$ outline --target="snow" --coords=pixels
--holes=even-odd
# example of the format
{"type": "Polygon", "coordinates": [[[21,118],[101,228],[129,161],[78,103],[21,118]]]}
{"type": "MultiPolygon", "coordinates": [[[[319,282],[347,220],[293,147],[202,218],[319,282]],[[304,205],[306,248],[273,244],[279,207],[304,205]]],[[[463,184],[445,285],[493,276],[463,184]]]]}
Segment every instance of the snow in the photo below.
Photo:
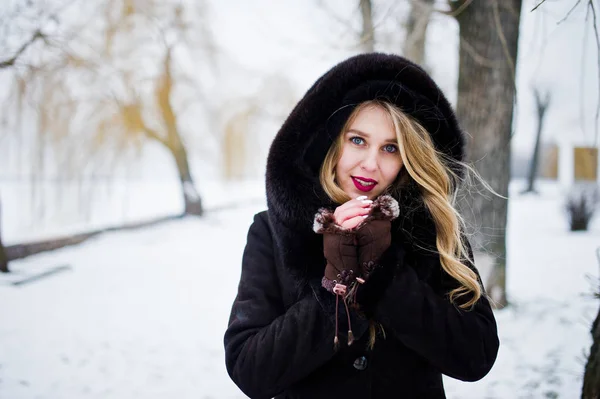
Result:
{"type": "MultiPolygon", "coordinates": [[[[103,234],[82,244],[12,262],[12,276],[0,276],[0,398],[244,398],[225,372],[222,340],[230,306],[236,292],[245,237],[254,213],[265,208],[263,182],[247,181],[229,185],[204,180],[219,174],[220,141],[200,133],[209,128],[195,107],[185,121],[192,170],[207,213],[204,218],[186,218],[135,231],[103,234]],[[9,284],[60,267],[59,272],[18,287],[9,284]]],[[[600,245],[600,217],[588,232],[568,233],[562,208],[563,191],[552,183],[541,184],[541,196],[518,196],[519,181],[511,189],[508,234],[509,252],[507,282],[510,307],[496,312],[501,343],[498,359],[490,374],[476,384],[445,379],[448,398],[579,398],[585,359],[591,343],[589,330],[599,304],[591,295],[598,287],[598,262],[593,251],[600,245]]],[[[332,15],[341,20],[352,20],[357,7],[341,1],[329,5],[333,15],[311,3],[257,1],[250,7],[245,1],[210,2],[212,25],[222,60],[219,80],[198,69],[204,65],[200,56],[186,65],[218,100],[214,106],[230,113],[258,97],[264,110],[248,128],[248,176],[262,176],[269,143],[289,108],[288,97],[298,98],[326,69],[355,51],[352,29],[332,22],[332,15]],[[278,91],[264,89],[263,82],[272,78],[278,91]]],[[[35,153],[26,145],[34,132],[24,128],[21,135],[2,135],[0,157],[1,231],[7,245],[181,213],[183,202],[174,164],[163,149],[145,145],[141,164],[106,181],[87,179],[81,182],[31,181],[29,174],[35,153]]],[[[513,150],[523,153],[533,146],[535,123],[532,86],[553,91],[544,134],[546,140],[589,144],[594,141],[593,117],[597,99],[596,50],[582,6],[566,22],[558,24],[571,6],[570,2],[547,2],[535,12],[528,12],[538,1],[524,1],[517,75],[518,90],[513,150]]],[[[428,34],[427,62],[436,80],[454,103],[456,99],[458,28],[455,20],[435,13],[428,34]]],[[[378,1],[377,26],[382,30],[378,51],[399,51],[403,37],[397,30],[400,2],[378,1]]],[[[33,119],[23,126],[33,129],[33,119]]]]}
{"type": "MultiPolygon", "coordinates": [[[[173,179],[159,179],[154,181],[139,179],[125,179],[91,180],[80,183],[70,181],[58,182],[50,180],[33,184],[29,181],[0,181],[0,190],[1,210],[0,219],[3,243],[9,245],[34,241],[131,223],[181,214],[184,209],[181,185],[173,173],[173,179]]],[[[263,183],[255,180],[240,181],[234,185],[224,185],[218,181],[208,181],[202,179],[196,183],[199,192],[194,193],[194,188],[188,184],[184,187],[189,195],[201,196],[204,207],[208,210],[230,206],[242,197],[249,201],[260,200],[264,195],[263,183]]]]}
{"type": "MultiPolygon", "coordinates": [[[[242,192],[248,200],[226,210],[208,212],[204,218],[190,217],[135,231],[103,234],[82,244],[12,262],[12,270],[21,275],[49,267],[68,265],[70,269],[22,286],[0,285],[0,398],[165,398],[244,398],[225,371],[222,339],[239,278],[241,258],[247,231],[254,214],[264,208],[264,186],[259,182],[213,191],[212,201],[228,192],[242,192]]],[[[579,396],[586,354],[591,344],[590,327],[599,302],[591,297],[599,277],[594,251],[600,244],[600,226],[597,219],[589,232],[569,233],[562,212],[562,194],[554,183],[542,183],[540,196],[520,196],[521,181],[511,186],[508,241],[509,247],[508,289],[511,307],[496,312],[501,343],[498,359],[490,374],[479,382],[467,383],[445,378],[448,398],[571,398],[579,396]]]]}
{"type": "Polygon", "coordinates": [[[11,263],[12,269],[24,275],[30,268],[68,264],[73,269],[24,286],[0,286],[0,300],[3,305],[0,311],[0,398],[73,398],[77,397],[116,398],[212,397],[229,398],[243,397],[229,380],[224,367],[222,337],[228,318],[228,310],[236,292],[242,250],[252,215],[265,206],[249,204],[238,209],[212,213],[201,219],[191,217],[135,232],[106,234],[81,245],[31,257],[11,263]]]}
{"type": "Polygon", "coordinates": [[[594,252],[600,247],[600,220],[597,216],[589,232],[569,233],[563,209],[563,195],[557,185],[545,182],[540,185],[541,196],[529,195],[521,197],[517,194],[523,186],[522,182],[514,182],[511,187],[511,197],[509,206],[507,287],[511,308],[496,311],[501,347],[497,361],[489,375],[479,382],[468,384],[446,379],[448,396],[458,398],[574,398],[580,396],[584,368],[591,343],[590,327],[597,312],[599,302],[591,296],[599,287],[599,263],[594,252]]]}

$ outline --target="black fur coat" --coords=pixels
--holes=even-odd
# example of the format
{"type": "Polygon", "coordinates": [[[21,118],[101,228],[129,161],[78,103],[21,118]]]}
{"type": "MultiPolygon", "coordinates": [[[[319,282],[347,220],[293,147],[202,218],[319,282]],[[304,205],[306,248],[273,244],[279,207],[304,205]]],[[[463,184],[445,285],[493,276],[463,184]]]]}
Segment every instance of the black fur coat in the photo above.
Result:
{"type": "MultiPolygon", "coordinates": [[[[267,164],[267,189],[268,211],[257,214],[249,231],[238,292],[225,336],[226,367],[233,381],[251,398],[445,398],[441,373],[466,381],[478,380],[487,374],[495,361],[499,344],[494,316],[488,302],[483,296],[470,311],[460,309],[449,302],[446,294],[458,284],[443,271],[435,251],[435,227],[421,200],[415,183],[409,185],[399,194],[400,216],[392,224],[392,245],[381,261],[382,266],[361,289],[358,300],[364,310],[360,314],[351,309],[349,315],[356,342],[350,346],[344,344],[336,351],[333,346],[336,298],[319,285],[325,265],[322,237],[312,231],[313,218],[319,207],[334,207],[319,185],[318,171],[329,146],[355,104],[368,99],[381,98],[391,101],[419,120],[429,131],[437,148],[456,160],[462,160],[464,139],[450,105],[434,82],[421,68],[401,57],[381,54],[368,54],[354,57],[337,65],[314,84],[292,112],[273,141],[267,164]],[[367,348],[369,320],[380,323],[386,335],[379,333],[373,350],[367,348]]],[[[340,303],[340,332],[347,331],[346,310],[340,303]]],[[[340,342],[346,341],[342,332],[340,342]]]]}

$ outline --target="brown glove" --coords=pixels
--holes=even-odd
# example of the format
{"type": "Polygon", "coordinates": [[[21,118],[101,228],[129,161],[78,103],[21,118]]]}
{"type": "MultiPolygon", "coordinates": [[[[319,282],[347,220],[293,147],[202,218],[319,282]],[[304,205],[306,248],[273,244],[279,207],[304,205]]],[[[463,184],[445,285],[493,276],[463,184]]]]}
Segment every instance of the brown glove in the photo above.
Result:
{"type": "Polygon", "coordinates": [[[346,299],[356,287],[359,270],[356,235],[356,231],[345,229],[335,223],[335,218],[333,213],[326,209],[320,209],[315,216],[313,229],[316,233],[323,234],[324,255],[327,262],[321,284],[326,289],[330,292],[336,295],[335,333],[334,340],[334,348],[337,348],[339,344],[338,331],[338,307],[339,299],[341,298],[346,309],[346,313],[348,320],[348,346],[353,343],[353,335],[350,317],[350,313],[346,299]]]}
{"type": "Polygon", "coordinates": [[[315,232],[323,235],[324,256],[327,261],[322,282],[322,286],[332,293],[344,296],[350,284],[354,282],[356,277],[358,277],[359,270],[356,235],[356,231],[344,229],[335,223],[335,219],[333,213],[326,209],[320,209],[316,215],[313,228],[315,232]]]}
{"type": "Polygon", "coordinates": [[[383,254],[389,247],[391,243],[391,220],[374,219],[364,224],[357,232],[358,255],[358,259],[360,270],[360,274],[363,279],[367,280],[372,271],[378,264],[379,260],[383,254]]]}
{"type": "Polygon", "coordinates": [[[399,216],[399,209],[397,201],[389,195],[384,195],[379,197],[374,201],[371,212],[367,218],[356,228],[356,236],[358,249],[359,277],[359,282],[363,282],[367,280],[374,268],[378,266],[378,262],[383,254],[391,245],[391,221],[399,216]]]}

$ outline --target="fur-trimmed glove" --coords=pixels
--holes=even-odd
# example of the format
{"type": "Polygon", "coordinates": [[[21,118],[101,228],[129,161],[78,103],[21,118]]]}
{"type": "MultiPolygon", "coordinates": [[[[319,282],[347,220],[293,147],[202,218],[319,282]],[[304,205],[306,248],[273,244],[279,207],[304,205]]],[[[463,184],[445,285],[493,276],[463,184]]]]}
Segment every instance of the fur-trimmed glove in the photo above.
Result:
{"type": "Polygon", "coordinates": [[[356,231],[343,228],[335,223],[335,218],[333,212],[323,208],[316,214],[313,228],[316,233],[323,235],[324,256],[327,262],[322,282],[322,286],[329,291],[335,294],[344,296],[350,284],[354,282],[359,272],[357,249],[356,231]]]}
{"type": "Polygon", "coordinates": [[[323,234],[324,253],[327,263],[321,285],[330,292],[336,295],[336,328],[334,340],[334,347],[338,346],[338,323],[337,304],[340,298],[342,299],[348,316],[348,346],[353,343],[353,335],[350,320],[347,299],[354,301],[359,283],[364,283],[378,263],[382,255],[389,247],[391,243],[391,221],[400,215],[397,201],[387,194],[378,198],[373,202],[370,214],[354,229],[345,229],[335,223],[334,213],[328,209],[322,208],[315,216],[313,229],[316,233],[323,234]]]}
{"type": "Polygon", "coordinates": [[[399,209],[398,202],[392,197],[388,195],[384,195],[377,198],[373,203],[371,211],[369,215],[356,229],[356,237],[358,249],[359,277],[359,282],[363,282],[368,279],[373,270],[379,265],[379,261],[381,257],[391,244],[391,221],[399,216],[399,209]]]}
{"type": "Polygon", "coordinates": [[[339,299],[341,298],[346,309],[346,313],[348,320],[348,345],[351,345],[354,341],[350,318],[350,314],[346,298],[350,295],[350,291],[354,291],[356,287],[359,270],[356,235],[356,230],[345,229],[335,223],[334,213],[327,209],[323,208],[315,215],[313,230],[319,234],[323,234],[324,255],[327,262],[321,284],[324,288],[336,296],[335,332],[334,341],[334,348],[338,348],[339,344],[338,331],[338,309],[339,299]]]}

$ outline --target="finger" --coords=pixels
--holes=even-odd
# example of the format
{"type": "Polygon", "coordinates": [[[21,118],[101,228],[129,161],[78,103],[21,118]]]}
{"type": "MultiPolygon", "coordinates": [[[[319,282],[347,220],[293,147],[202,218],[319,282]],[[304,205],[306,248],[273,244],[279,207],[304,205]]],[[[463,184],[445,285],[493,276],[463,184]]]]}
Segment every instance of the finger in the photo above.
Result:
{"type": "Polygon", "coordinates": [[[355,203],[348,206],[341,208],[336,211],[338,215],[345,215],[349,213],[357,212],[363,210],[370,210],[372,205],[367,203],[355,203]]]}
{"type": "Polygon", "coordinates": [[[348,201],[335,209],[334,213],[334,217],[338,220],[342,221],[347,219],[349,215],[353,215],[360,209],[370,209],[373,201],[367,199],[363,200],[354,199],[348,201]]]}
{"type": "Polygon", "coordinates": [[[343,204],[336,208],[336,212],[340,211],[341,212],[354,207],[367,207],[371,206],[373,202],[372,200],[364,199],[359,200],[357,199],[351,199],[343,204]]]}
{"type": "Polygon", "coordinates": [[[341,226],[345,228],[346,229],[352,229],[359,225],[362,221],[364,221],[366,215],[359,215],[361,216],[356,216],[349,219],[344,222],[341,226]]]}
{"type": "Polygon", "coordinates": [[[365,216],[369,215],[371,210],[370,208],[355,207],[340,213],[336,219],[336,223],[340,224],[340,225],[350,219],[360,216],[365,216]]]}
{"type": "Polygon", "coordinates": [[[356,206],[351,208],[350,208],[340,212],[337,216],[334,215],[338,224],[341,225],[348,220],[356,217],[368,215],[371,211],[370,207],[360,207],[356,206]]]}

